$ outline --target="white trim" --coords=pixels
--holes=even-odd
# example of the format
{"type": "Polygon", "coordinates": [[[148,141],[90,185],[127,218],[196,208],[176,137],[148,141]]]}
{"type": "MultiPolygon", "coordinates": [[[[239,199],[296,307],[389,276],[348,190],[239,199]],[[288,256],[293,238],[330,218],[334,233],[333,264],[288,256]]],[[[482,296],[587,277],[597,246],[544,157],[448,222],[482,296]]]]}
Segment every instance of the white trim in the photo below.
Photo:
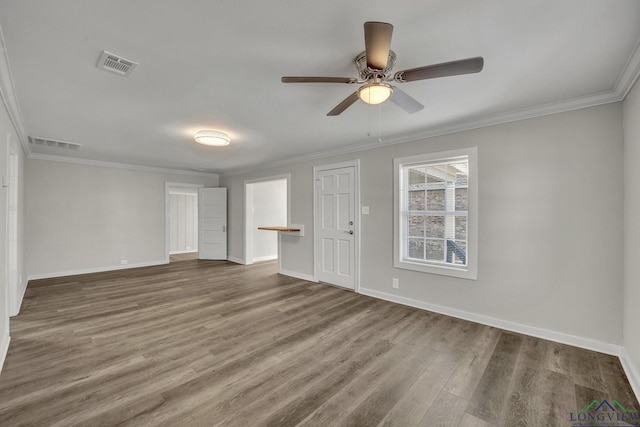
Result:
{"type": "Polygon", "coordinates": [[[227,257],[227,261],[228,261],[243,265],[246,265],[246,263],[244,259],[231,256],[229,256],[227,257]]]}
{"type": "MultiPolygon", "coordinates": [[[[371,149],[418,141],[435,137],[492,126],[587,108],[622,101],[624,97],[613,90],[596,94],[528,108],[481,117],[475,120],[466,121],[452,125],[437,126],[411,134],[380,141],[367,141],[349,145],[336,149],[312,153],[245,169],[240,169],[229,172],[220,172],[220,177],[228,177],[261,171],[266,169],[322,159],[335,156],[349,154],[371,149]]],[[[637,74],[633,78],[634,82],[637,74]]]]}
{"type": "MultiPolygon", "coordinates": [[[[244,243],[244,258],[247,266],[258,260],[253,258],[253,230],[249,228],[249,224],[253,222],[253,211],[249,211],[249,198],[253,204],[253,187],[248,186],[258,183],[274,181],[285,180],[287,188],[286,208],[287,216],[287,222],[286,226],[291,226],[291,173],[277,175],[251,179],[245,179],[243,188],[244,194],[244,203],[243,207],[244,213],[243,217],[244,243]]],[[[280,234],[278,232],[278,253],[277,257],[280,258],[280,242],[279,238],[280,234]]],[[[280,260],[279,262],[279,269],[280,267],[280,260]]]]}
{"type": "Polygon", "coordinates": [[[621,354],[622,348],[621,346],[559,332],[500,319],[429,303],[405,297],[390,294],[370,289],[361,288],[359,293],[369,296],[392,302],[426,310],[502,329],[547,340],[570,345],[607,354],[617,356],[621,354]]]}
{"type": "Polygon", "coordinates": [[[619,76],[614,87],[616,92],[619,96],[620,100],[624,100],[640,75],[640,39],[639,39],[632,54],[630,56],[623,70],[619,76]]]}
{"type": "Polygon", "coordinates": [[[433,274],[443,275],[472,280],[476,280],[478,271],[478,237],[479,233],[478,224],[479,211],[478,206],[478,147],[470,147],[461,149],[429,153],[393,159],[394,170],[393,183],[393,264],[395,268],[399,268],[433,274]],[[422,262],[411,262],[403,259],[401,240],[405,242],[406,234],[402,227],[402,197],[400,173],[404,167],[416,164],[420,165],[426,163],[451,161],[465,156],[468,160],[468,188],[467,247],[467,267],[461,267],[422,262]]]}
{"type": "Polygon", "coordinates": [[[259,257],[254,257],[253,259],[253,263],[266,261],[270,261],[278,259],[278,255],[277,254],[275,255],[270,255],[259,257]]]}
{"type": "Polygon", "coordinates": [[[20,200],[19,187],[20,181],[18,144],[12,134],[7,131],[6,146],[6,176],[8,179],[6,190],[5,211],[5,229],[6,233],[5,250],[5,281],[7,290],[6,295],[8,312],[9,316],[14,316],[18,314],[22,300],[19,294],[20,290],[20,278],[18,268],[20,259],[19,248],[19,217],[18,219],[20,200]],[[15,234],[15,241],[8,238],[15,234]],[[13,207],[13,216],[11,213],[13,207]]]}
{"type": "Polygon", "coordinates": [[[0,29],[0,50],[2,50],[2,54],[0,57],[0,96],[8,114],[9,118],[20,141],[22,149],[27,157],[30,155],[30,149],[28,143],[27,136],[22,113],[20,109],[16,94],[14,82],[11,70],[4,37],[1,27],[0,29]]]}
{"type": "Polygon", "coordinates": [[[208,173],[204,172],[179,169],[164,168],[138,165],[124,163],[110,162],[54,155],[41,154],[37,153],[32,153],[27,156],[30,159],[68,163],[87,166],[91,166],[138,171],[142,172],[190,176],[209,177],[215,176],[219,178],[218,173],[208,173]]]}
{"type": "Polygon", "coordinates": [[[640,372],[633,362],[626,350],[623,346],[620,357],[619,357],[623,368],[626,374],[628,380],[633,390],[637,400],[640,401],[640,372]]]}
{"type": "Polygon", "coordinates": [[[8,353],[9,346],[11,338],[9,334],[9,331],[7,330],[2,338],[0,342],[0,374],[2,370],[8,353]]]}
{"type": "Polygon", "coordinates": [[[18,297],[19,304],[18,302],[15,312],[11,312],[9,313],[10,317],[17,316],[20,312],[22,302],[26,293],[28,282],[28,281],[23,280],[23,283],[20,284],[20,289],[23,289],[18,297]]]}
{"type": "Polygon", "coordinates": [[[312,203],[314,240],[313,251],[313,281],[318,283],[318,265],[319,219],[317,213],[318,206],[317,203],[317,187],[318,173],[322,171],[350,167],[354,167],[354,193],[355,197],[354,218],[355,223],[354,228],[355,236],[354,241],[355,245],[354,262],[354,291],[359,293],[360,285],[360,271],[361,241],[361,222],[362,218],[361,207],[360,180],[360,159],[352,160],[329,164],[313,166],[313,179],[312,183],[313,189],[313,199],[312,203]]]}
{"type": "Polygon", "coordinates": [[[277,269],[278,273],[282,273],[283,270],[282,265],[282,252],[281,247],[282,249],[282,243],[281,239],[282,235],[280,232],[277,232],[277,258],[278,260],[277,265],[277,269]]]}
{"type": "Polygon", "coordinates": [[[145,267],[163,265],[169,264],[165,259],[159,260],[132,264],[109,266],[67,271],[50,273],[43,273],[31,275],[28,276],[28,280],[36,280],[53,278],[86,274],[98,273],[121,270],[145,267]]]}
{"type": "Polygon", "coordinates": [[[317,283],[317,279],[316,281],[313,276],[306,274],[292,271],[288,270],[279,270],[278,273],[284,275],[292,277],[311,282],[313,282],[317,283]]]}
{"type": "MultiPolygon", "coordinates": [[[[165,262],[169,264],[171,255],[170,246],[170,200],[171,188],[196,188],[196,197],[199,201],[198,189],[203,188],[203,184],[181,183],[165,181],[165,210],[164,214],[165,218],[165,253],[166,255],[165,262]]],[[[198,252],[198,248],[194,250],[186,251],[181,253],[198,252]]],[[[195,226],[199,227],[199,223],[195,226]]]]}
{"type": "Polygon", "coordinates": [[[196,253],[199,251],[190,249],[189,250],[177,251],[170,252],[170,255],[178,255],[183,254],[196,253]]]}
{"type": "Polygon", "coordinates": [[[176,184],[171,186],[169,190],[171,196],[172,195],[176,195],[195,196],[198,194],[197,189],[195,190],[179,185],[181,184],[176,184]]]}

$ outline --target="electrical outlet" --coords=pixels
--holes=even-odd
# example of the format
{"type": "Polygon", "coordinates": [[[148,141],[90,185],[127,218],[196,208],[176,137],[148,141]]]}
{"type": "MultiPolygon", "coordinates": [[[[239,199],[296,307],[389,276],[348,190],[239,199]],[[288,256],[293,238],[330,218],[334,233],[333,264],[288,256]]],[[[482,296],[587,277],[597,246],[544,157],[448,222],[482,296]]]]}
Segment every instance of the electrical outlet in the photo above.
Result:
{"type": "Polygon", "coordinates": [[[121,262],[121,265],[124,265],[128,264],[128,260],[127,259],[123,259],[119,262],[121,262]]]}
{"type": "Polygon", "coordinates": [[[397,278],[393,278],[392,281],[392,286],[394,289],[398,289],[399,287],[399,279],[397,278]]]}

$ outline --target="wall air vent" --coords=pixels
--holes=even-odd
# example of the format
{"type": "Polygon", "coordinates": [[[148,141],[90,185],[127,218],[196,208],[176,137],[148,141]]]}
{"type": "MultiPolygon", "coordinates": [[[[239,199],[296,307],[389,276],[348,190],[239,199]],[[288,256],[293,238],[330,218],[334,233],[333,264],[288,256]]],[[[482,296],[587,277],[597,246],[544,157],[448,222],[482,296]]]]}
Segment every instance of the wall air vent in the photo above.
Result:
{"type": "Polygon", "coordinates": [[[49,147],[66,149],[75,150],[80,150],[81,144],[66,142],[47,139],[34,137],[29,136],[29,143],[36,145],[49,147]]]}
{"type": "Polygon", "coordinates": [[[115,73],[124,77],[128,77],[136,67],[138,63],[113,54],[105,51],[104,50],[97,64],[97,68],[100,69],[115,73]]]}

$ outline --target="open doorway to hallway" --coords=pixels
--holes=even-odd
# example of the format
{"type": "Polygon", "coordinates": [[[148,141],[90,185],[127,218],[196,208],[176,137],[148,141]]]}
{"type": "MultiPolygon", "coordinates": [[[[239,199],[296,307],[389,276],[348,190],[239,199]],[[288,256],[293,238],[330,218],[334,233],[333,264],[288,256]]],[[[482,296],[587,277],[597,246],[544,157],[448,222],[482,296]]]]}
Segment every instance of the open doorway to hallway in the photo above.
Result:
{"type": "Polygon", "coordinates": [[[166,183],[167,232],[167,261],[172,262],[182,260],[198,258],[198,190],[202,185],[173,183],[166,183]]]}
{"type": "Polygon", "coordinates": [[[278,232],[258,230],[258,227],[273,226],[287,226],[289,218],[289,175],[245,181],[245,264],[252,264],[256,262],[279,259],[278,232]]]}

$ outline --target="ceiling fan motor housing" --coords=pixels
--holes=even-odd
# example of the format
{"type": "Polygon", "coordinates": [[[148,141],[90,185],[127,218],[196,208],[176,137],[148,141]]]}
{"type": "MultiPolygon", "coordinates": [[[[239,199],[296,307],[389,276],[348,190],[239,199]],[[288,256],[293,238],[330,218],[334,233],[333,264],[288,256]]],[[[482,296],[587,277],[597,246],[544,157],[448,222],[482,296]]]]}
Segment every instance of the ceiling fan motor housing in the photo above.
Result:
{"type": "Polygon", "coordinates": [[[366,81],[373,79],[392,80],[391,73],[396,61],[396,54],[390,49],[386,68],[381,70],[371,68],[367,66],[366,54],[365,50],[355,57],[355,63],[359,73],[360,79],[366,81]]]}

